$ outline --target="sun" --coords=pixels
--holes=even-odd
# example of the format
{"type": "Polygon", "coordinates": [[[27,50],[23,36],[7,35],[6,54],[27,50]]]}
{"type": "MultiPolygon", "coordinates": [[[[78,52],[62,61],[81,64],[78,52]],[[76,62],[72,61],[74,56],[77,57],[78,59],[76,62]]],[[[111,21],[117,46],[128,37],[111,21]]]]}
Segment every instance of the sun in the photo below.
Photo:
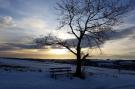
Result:
{"type": "Polygon", "coordinates": [[[66,49],[50,49],[49,52],[51,54],[55,54],[60,55],[61,54],[65,54],[69,51],[66,49]]]}

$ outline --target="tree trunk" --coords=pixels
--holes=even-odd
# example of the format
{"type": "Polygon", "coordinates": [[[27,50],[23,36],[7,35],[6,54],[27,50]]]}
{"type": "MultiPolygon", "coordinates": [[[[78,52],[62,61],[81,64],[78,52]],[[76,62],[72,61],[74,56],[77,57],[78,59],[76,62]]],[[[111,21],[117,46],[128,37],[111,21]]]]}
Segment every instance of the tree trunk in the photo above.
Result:
{"type": "Polygon", "coordinates": [[[81,76],[82,73],[81,68],[81,57],[80,59],[81,55],[79,53],[77,56],[76,66],[76,70],[75,74],[77,77],[81,76]]]}
{"type": "Polygon", "coordinates": [[[82,78],[83,75],[81,70],[82,64],[81,56],[81,52],[80,43],[77,48],[77,53],[76,58],[77,56],[76,65],[76,70],[74,76],[77,77],[82,78]]]}

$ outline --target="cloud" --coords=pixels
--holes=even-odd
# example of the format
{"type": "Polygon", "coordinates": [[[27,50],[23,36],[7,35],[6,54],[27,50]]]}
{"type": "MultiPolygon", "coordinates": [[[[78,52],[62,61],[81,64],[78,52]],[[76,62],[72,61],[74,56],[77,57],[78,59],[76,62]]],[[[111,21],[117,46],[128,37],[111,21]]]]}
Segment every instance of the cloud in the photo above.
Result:
{"type": "Polygon", "coordinates": [[[27,21],[23,22],[19,22],[23,24],[20,24],[19,25],[17,20],[16,22],[11,16],[3,16],[5,17],[0,17],[0,51],[8,50],[23,49],[27,49],[31,48],[30,42],[31,43],[34,36],[33,32],[35,31],[31,31],[30,28],[35,30],[36,29],[41,28],[43,26],[43,22],[42,22],[38,20],[33,20],[34,25],[33,23],[32,25],[32,21],[30,21],[26,23],[26,22],[27,21]],[[37,24],[41,24],[42,25],[37,25],[37,24]],[[26,24],[24,24],[22,23],[24,23],[26,24]]]}
{"type": "Polygon", "coordinates": [[[114,40],[106,41],[106,42],[103,46],[102,48],[104,53],[109,55],[113,54],[117,55],[121,55],[134,56],[135,54],[135,49],[134,51],[135,47],[135,44],[134,46],[135,42],[135,38],[134,40],[130,40],[129,38],[121,38],[123,39],[114,40]]]}
{"type": "Polygon", "coordinates": [[[0,17],[0,38],[8,38],[9,36],[9,40],[10,39],[14,38],[19,40],[22,36],[23,39],[23,37],[27,38],[25,37],[30,37],[31,35],[31,38],[35,36],[38,36],[42,34],[42,35],[47,33],[48,32],[49,34],[49,30],[50,30],[46,22],[43,20],[39,18],[30,17],[24,18],[17,20],[16,20],[10,16],[3,16],[5,17],[0,17]],[[5,35],[6,33],[6,37],[5,35]]]}
{"type": "Polygon", "coordinates": [[[118,31],[108,33],[109,39],[110,40],[115,40],[129,37],[130,35],[130,37],[135,36],[135,25],[134,27],[130,27],[119,30],[116,30],[118,31]]]}
{"type": "Polygon", "coordinates": [[[47,26],[47,24],[45,23],[46,22],[41,19],[35,18],[25,18],[23,19],[17,22],[19,23],[17,24],[19,28],[32,29],[38,29],[36,30],[45,29],[47,26]]]}
{"type": "Polygon", "coordinates": [[[126,28],[122,29],[121,29],[115,32],[110,34],[110,39],[105,42],[102,47],[104,53],[108,55],[115,55],[119,56],[117,55],[121,56],[119,55],[130,57],[135,57],[134,54],[135,56],[135,52],[134,48],[135,50],[135,44],[134,46],[135,42],[135,26],[131,26],[131,25],[126,28]]]}
{"type": "Polygon", "coordinates": [[[8,43],[6,44],[14,48],[23,49],[35,49],[35,44],[33,43],[24,44],[16,43],[8,43]]]}
{"type": "Polygon", "coordinates": [[[15,24],[12,17],[10,16],[3,16],[5,17],[0,17],[0,29],[8,28],[15,27],[15,24]]]}
{"type": "Polygon", "coordinates": [[[3,16],[5,17],[0,17],[0,51],[4,51],[21,49],[35,49],[35,44],[33,43],[32,42],[34,38],[34,37],[38,36],[42,34],[47,34],[47,29],[49,34],[48,26],[47,28],[47,23],[43,20],[39,18],[31,17],[23,18],[18,20],[14,20],[11,16],[3,16]]]}
{"type": "Polygon", "coordinates": [[[49,26],[48,25],[43,19],[34,17],[27,17],[17,20],[16,20],[10,16],[2,16],[4,17],[0,17],[0,30],[5,29],[6,30],[10,30],[8,29],[12,30],[15,29],[13,30],[19,29],[17,30],[28,31],[28,30],[32,32],[30,33],[34,33],[34,31],[37,35],[39,31],[40,33],[44,32],[43,33],[47,32],[48,29],[49,31],[49,26]]]}
{"type": "Polygon", "coordinates": [[[29,49],[35,49],[36,47],[36,45],[32,43],[26,43],[28,44],[22,43],[3,43],[1,44],[0,45],[0,51],[9,51],[16,50],[29,49]]]}

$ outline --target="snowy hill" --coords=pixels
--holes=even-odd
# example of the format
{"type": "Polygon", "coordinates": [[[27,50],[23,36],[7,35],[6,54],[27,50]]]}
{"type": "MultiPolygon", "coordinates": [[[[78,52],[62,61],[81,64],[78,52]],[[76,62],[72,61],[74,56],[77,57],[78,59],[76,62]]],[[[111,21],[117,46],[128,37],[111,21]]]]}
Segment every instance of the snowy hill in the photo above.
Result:
{"type": "Polygon", "coordinates": [[[86,76],[87,75],[85,80],[83,80],[76,78],[70,79],[64,76],[59,77],[58,79],[54,79],[50,77],[49,70],[49,68],[54,67],[66,66],[67,67],[71,66],[73,71],[74,71],[75,67],[74,65],[68,64],[62,64],[51,62],[42,62],[26,60],[21,60],[5,59],[1,58],[0,61],[0,89],[135,89],[135,71],[129,71],[121,70],[120,72],[116,69],[109,69],[86,66],[85,68],[86,72],[86,76]]]}

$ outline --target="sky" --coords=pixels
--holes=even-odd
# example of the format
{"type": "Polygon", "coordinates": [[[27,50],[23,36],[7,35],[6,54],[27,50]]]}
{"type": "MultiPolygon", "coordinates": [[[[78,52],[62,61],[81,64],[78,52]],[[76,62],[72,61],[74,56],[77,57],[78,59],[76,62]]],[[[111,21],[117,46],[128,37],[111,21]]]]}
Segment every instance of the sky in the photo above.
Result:
{"type": "MultiPolygon", "coordinates": [[[[33,42],[34,39],[48,34],[49,33],[55,34],[58,37],[63,39],[67,39],[72,38],[72,36],[66,33],[64,30],[60,31],[56,30],[57,26],[58,26],[57,15],[55,8],[56,4],[59,0],[0,0],[0,57],[19,57],[40,58],[74,58],[74,56],[66,50],[64,49],[63,48],[61,52],[59,49],[46,48],[48,49],[39,49],[35,48],[35,44],[33,42]]],[[[112,36],[109,40],[105,42],[101,48],[103,52],[103,54],[102,55],[98,54],[97,50],[96,49],[93,55],[93,58],[122,58],[135,59],[135,10],[130,11],[132,12],[127,13],[123,19],[123,23],[113,28],[118,30],[118,32],[112,36]]]]}

